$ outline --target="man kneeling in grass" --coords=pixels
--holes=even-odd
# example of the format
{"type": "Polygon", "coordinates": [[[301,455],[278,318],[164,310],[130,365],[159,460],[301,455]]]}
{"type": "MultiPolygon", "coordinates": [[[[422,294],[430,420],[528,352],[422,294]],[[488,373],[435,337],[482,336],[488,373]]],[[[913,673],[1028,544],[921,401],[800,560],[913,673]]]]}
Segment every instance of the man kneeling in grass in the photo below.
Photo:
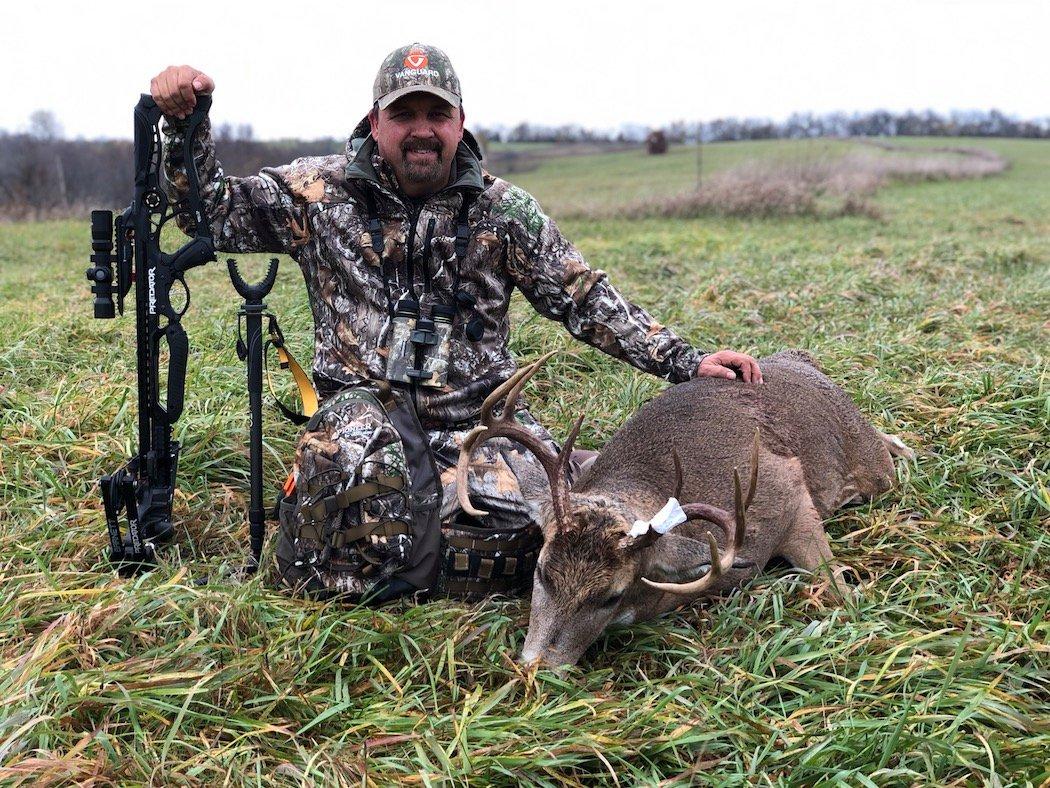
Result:
{"type": "MultiPolygon", "coordinates": [[[[366,480],[404,475],[404,457],[379,404],[341,399],[340,394],[367,381],[404,380],[397,340],[398,318],[413,315],[451,322],[446,359],[428,380],[409,379],[412,397],[442,482],[440,517],[445,524],[458,515],[454,468],[462,439],[474,425],[485,397],[517,369],[508,347],[510,294],[516,286],[540,314],[563,324],[573,336],[644,371],[678,384],[700,374],[761,383],[761,372],[754,358],[728,349],[704,355],[620,294],[601,270],[591,268],[529,194],[482,169],[478,144],[466,129],[460,83],[445,53],[434,47],[414,43],[389,53],[375,77],[372,108],[354,131],[343,154],[301,158],[250,177],[227,176],[220,165],[207,124],[202,127],[194,159],[217,248],[227,252],[278,252],[295,258],[304,273],[315,322],[314,380],[322,407],[299,440],[294,467],[300,510],[366,480]]],[[[483,525],[498,530],[536,529],[537,504],[549,497],[545,473],[530,453],[504,439],[487,442],[470,472],[471,497],[490,514],[483,525]]],[[[278,554],[284,579],[297,583],[304,560],[328,589],[358,592],[369,585],[357,575],[369,569],[343,537],[365,514],[341,506],[308,527],[302,516],[281,532],[278,554]]],[[[174,65],[152,79],[151,93],[166,116],[165,168],[176,197],[187,191],[186,162],[179,157],[186,119],[200,94],[212,94],[216,83],[200,69],[174,65]]],[[[531,583],[531,567],[522,562],[503,590],[514,591],[531,583]]],[[[523,408],[516,417],[544,442],[555,446],[548,432],[523,408]]],[[[396,519],[401,502],[394,495],[374,517],[396,519]]],[[[373,537],[373,543],[397,543],[398,535],[373,537]]],[[[574,471],[594,455],[582,452],[574,471]]]]}

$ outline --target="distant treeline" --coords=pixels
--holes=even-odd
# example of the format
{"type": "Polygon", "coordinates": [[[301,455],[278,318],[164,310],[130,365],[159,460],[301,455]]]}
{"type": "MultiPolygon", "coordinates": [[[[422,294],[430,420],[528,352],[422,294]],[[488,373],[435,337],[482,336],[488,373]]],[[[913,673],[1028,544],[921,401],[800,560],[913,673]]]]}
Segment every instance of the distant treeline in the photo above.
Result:
{"type": "MultiPolygon", "coordinates": [[[[0,218],[21,219],[76,215],[94,207],[118,208],[128,203],[132,189],[132,156],[130,140],[69,140],[62,137],[61,128],[52,114],[43,110],[32,115],[28,133],[9,133],[0,129],[0,218]]],[[[705,142],[788,138],[924,136],[1005,137],[1050,138],[1050,119],[1022,122],[995,110],[985,112],[954,112],[944,117],[933,112],[892,114],[883,110],[859,115],[797,113],[782,123],[751,119],[723,119],[699,123],[675,122],[663,128],[671,143],[686,143],[699,138],[705,142]]],[[[217,154],[228,174],[243,175],[258,172],[262,167],[283,164],[299,156],[333,154],[344,150],[343,139],[254,141],[251,126],[222,124],[215,129],[217,154]]],[[[617,131],[598,131],[577,126],[549,127],[522,123],[512,128],[481,128],[476,130],[481,142],[585,143],[574,150],[599,150],[641,143],[650,128],[638,125],[623,126],[617,131]]],[[[504,150],[489,145],[485,166],[498,174],[528,169],[555,152],[504,150]]]]}
{"type": "MultiPolygon", "coordinates": [[[[95,208],[122,208],[131,201],[133,187],[132,144],[131,140],[68,140],[38,133],[8,134],[0,129],[0,217],[11,219],[34,219],[74,215],[95,208]]],[[[256,173],[263,167],[283,164],[301,156],[332,154],[344,150],[345,141],[336,139],[264,141],[253,141],[250,126],[232,127],[224,124],[215,130],[217,154],[227,174],[240,175],[256,173]]]]}
{"type": "MultiPolygon", "coordinates": [[[[704,142],[775,139],[797,139],[824,137],[882,137],[902,136],[1050,138],[1050,118],[1019,120],[994,109],[989,111],[954,111],[944,116],[933,111],[893,113],[883,110],[850,114],[838,112],[819,115],[812,113],[796,113],[780,123],[765,119],[724,118],[702,122],[678,121],[662,128],[671,143],[695,142],[698,138],[704,142]]],[[[571,125],[555,127],[521,123],[516,126],[478,129],[486,138],[508,142],[642,142],[652,127],[635,124],[626,125],[615,131],[602,131],[571,125]]]]}

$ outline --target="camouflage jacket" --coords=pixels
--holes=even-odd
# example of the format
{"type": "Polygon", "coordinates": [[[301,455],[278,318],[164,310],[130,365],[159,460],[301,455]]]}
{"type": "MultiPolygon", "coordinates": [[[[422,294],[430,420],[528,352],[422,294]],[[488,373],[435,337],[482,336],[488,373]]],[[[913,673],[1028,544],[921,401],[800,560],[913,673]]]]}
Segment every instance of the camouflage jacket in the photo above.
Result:
{"type": "MultiPolygon", "coordinates": [[[[476,298],[475,306],[460,308],[452,328],[447,383],[442,389],[419,388],[418,411],[425,428],[441,428],[474,420],[485,396],[517,369],[508,349],[508,305],[515,286],[542,316],[561,322],[573,336],[640,369],[676,383],[692,378],[702,355],[615,290],[602,270],[592,269],[528,193],[484,171],[470,137],[459,145],[449,186],[418,206],[402,196],[390,167],[378,154],[374,140],[359,127],[343,154],[302,158],[249,177],[226,176],[217,160],[208,123],[204,123],[195,146],[196,166],[217,249],[226,252],[286,253],[300,264],[308,289],[315,327],[314,379],[321,399],[361,379],[384,379],[391,328],[390,304],[408,290],[406,248],[411,240],[416,289],[424,315],[437,302],[454,305],[453,288],[459,266],[459,288],[476,298]],[[470,236],[464,260],[457,264],[455,241],[458,214],[464,198],[471,199],[468,217],[470,236]],[[371,191],[385,241],[383,263],[372,249],[366,191],[371,191]],[[485,333],[478,342],[465,337],[464,324],[480,317],[485,333]]],[[[167,125],[164,162],[171,195],[177,197],[187,188],[179,123],[167,125]]]]}

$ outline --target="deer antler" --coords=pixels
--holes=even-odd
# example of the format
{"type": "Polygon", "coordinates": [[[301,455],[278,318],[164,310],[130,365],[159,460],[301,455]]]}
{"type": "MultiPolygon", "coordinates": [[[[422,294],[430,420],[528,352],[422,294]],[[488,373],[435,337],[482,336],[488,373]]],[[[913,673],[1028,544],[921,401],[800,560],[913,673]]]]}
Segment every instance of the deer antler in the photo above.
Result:
{"type": "MultiPolygon", "coordinates": [[[[703,519],[720,526],[727,536],[732,536],[732,540],[724,556],[720,556],[716,540],[709,530],[706,535],[711,557],[711,569],[701,577],[685,583],[667,583],[655,582],[643,577],[641,581],[654,588],[667,592],[682,595],[694,595],[710,587],[727,571],[732,568],[738,551],[742,545],[746,531],[745,513],[752,503],[757,485],[759,446],[759,432],[756,428],[751,457],[751,476],[746,500],[742,493],[739,469],[734,469],[734,504],[735,512],[733,516],[719,507],[702,503],[687,504],[682,507],[688,519],[703,519]]],[[[675,462],[677,493],[681,492],[681,465],[676,452],[672,454],[675,462]]]]}
{"type": "Polygon", "coordinates": [[[464,512],[478,517],[486,515],[486,511],[475,508],[469,500],[468,470],[473,453],[478,445],[492,438],[505,437],[522,444],[535,455],[547,474],[549,480],[555,517],[559,527],[567,523],[570,510],[567,476],[569,457],[583,420],[583,415],[576,421],[561,452],[556,454],[529,430],[514,419],[520,394],[524,386],[553,354],[552,350],[533,363],[519,370],[486,398],[481,409],[480,424],[467,435],[462,444],[456,470],[458,500],[464,512]],[[493,408],[505,398],[503,409],[499,417],[493,416],[493,408]]]}

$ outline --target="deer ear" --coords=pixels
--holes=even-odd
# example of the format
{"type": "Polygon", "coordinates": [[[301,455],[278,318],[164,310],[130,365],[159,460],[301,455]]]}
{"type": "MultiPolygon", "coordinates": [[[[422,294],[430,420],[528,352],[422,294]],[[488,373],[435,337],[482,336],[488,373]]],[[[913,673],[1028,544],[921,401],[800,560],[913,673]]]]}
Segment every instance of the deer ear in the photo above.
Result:
{"type": "Polygon", "coordinates": [[[710,550],[707,544],[678,534],[668,533],[657,539],[646,553],[643,561],[642,576],[654,581],[675,583],[689,581],[706,573],[710,568],[711,563],[710,550]]]}

